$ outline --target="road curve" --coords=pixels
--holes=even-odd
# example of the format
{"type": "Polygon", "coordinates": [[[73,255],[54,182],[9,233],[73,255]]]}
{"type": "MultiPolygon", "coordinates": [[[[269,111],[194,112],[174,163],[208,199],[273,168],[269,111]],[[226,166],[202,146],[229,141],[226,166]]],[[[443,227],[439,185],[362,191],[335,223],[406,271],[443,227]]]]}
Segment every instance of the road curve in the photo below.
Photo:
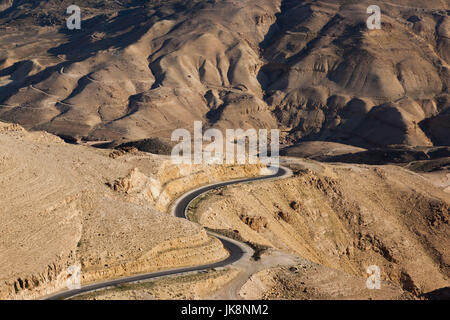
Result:
{"type": "MultiPolygon", "coordinates": [[[[221,261],[204,265],[172,269],[121,278],[83,286],[79,289],[75,289],[61,292],[45,297],[44,300],[60,300],[69,298],[80,294],[116,286],[121,284],[130,283],[166,276],[196,271],[207,270],[213,268],[223,267],[234,263],[241,259],[252,251],[247,245],[235,240],[209,231],[208,234],[217,238],[220,240],[229,253],[228,257],[221,261]]],[[[179,218],[186,218],[186,210],[191,202],[197,197],[206,192],[211,190],[230,185],[272,179],[277,179],[290,176],[291,172],[288,168],[280,167],[273,174],[256,177],[228,181],[224,182],[216,183],[198,188],[187,193],[180,197],[174,204],[172,208],[172,213],[179,218]]]]}

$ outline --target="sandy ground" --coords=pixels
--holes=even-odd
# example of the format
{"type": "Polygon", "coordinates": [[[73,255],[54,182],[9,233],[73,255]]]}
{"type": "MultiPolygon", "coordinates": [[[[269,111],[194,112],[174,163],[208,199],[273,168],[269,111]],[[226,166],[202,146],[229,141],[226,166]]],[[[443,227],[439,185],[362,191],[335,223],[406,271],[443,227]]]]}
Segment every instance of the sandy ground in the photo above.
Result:
{"type": "MultiPolygon", "coordinates": [[[[110,151],[69,144],[43,130],[80,141],[120,141],[157,137],[167,140],[175,128],[192,129],[194,120],[202,120],[207,128],[280,128],[283,145],[294,145],[301,139],[327,141],[323,143],[310,142],[292,148],[302,156],[356,152],[372,146],[401,144],[412,146],[449,145],[450,17],[448,0],[402,0],[380,3],[383,13],[382,30],[368,31],[364,26],[370,1],[289,1],[271,0],[211,1],[198,6],[194,1],[180,1],[187,7],[181,10],[170,0],[144,6],[132,4],[125,15],[118,13],[125,8],[117,1],[77,1],[83,11],[83,29],[75,34],[60,32],[66,17],[60,8],[72,4],[70,0],[49,0],[26,6],[17,1],[0,1],[0,59],[0,120],[21,125],[0,123],[0,298],[32,298],[64,288],[69,265],[80,265],[85,282],[220,259],[226,255],[219,242],[207,236],[202,226],[165,215],[173,200],[188,189],[215,181],[259,174],[259,167],[172,166],[166,157],[133,152],[111,157],[110,151]]],[[[327,165],[312,161],[292,160],[297,176],[285,181],[232,187],[211,194],[199,204],[196,220],[208,228],[235,233],[253,244],[274,249],[260,259],[211,278],[200,278],[199,283],[215,282],[216,289],[228,283],[221,292],[191,291],[185,297],[255,297],[302,298],[373,297],[359,290],[368,264],[380,264],[384,280],[416,296],[449,286],[449,176],[447,171],[418,174],[393,166],[327,165]],[[315,278],[349,284],[352,289],[330,290],[319,284],[312,293],[308,273],[315,278]],[[304,265],[293,257],[298,256],[318,265],[304,275],[288,268],[304,265]],[[307,295],[290,295],[302,283],[308,284],[307,295]]],[[[404,296],[394,287],[384,293],[386,298],[404,296]]],[[[170,284],[181,293],[190,287],[170,284]]],[[[156,297],[173,297],[163,290],[156,297]]]]}
{"type": "Polygon", "coordinates": [[[0,297],[5,298],[33,298],[65,288],[68,266],[75,265],[81,266],[83,283],[170,268],[216,261],[224,258],[227,254],[219,241],[208,236],[201,227],[183,219],[176,218],[165,212],[174,198],[193,187],[221,180],[259,174],[260,166],[223,167],[207,166],[173,166],[167,157],[136,152],[113,158],[109,156],[112,151],[67,144],[57,137],[44,132],[27,132],[20,126],[0,123],[0,201],[1,205],[0,280],[0,297]]]}
{"type": "Polygon", "coordinates": [[[152,281],[127,284],[74,297],[73,299],[88,300],[134,300],[175,299],[242,300],[249,299],[253,300],[266,299],[353,299],[381,299],[385,300],[396,299],[414,299],[413,295],[392,283],[382,281],[380,289],[372,290],[367,288],[366,279],[362,277],[356,277],[340,270],[331,269],[298,256],[282,252],[278,250],[268,249],[257,259],[244,259],[230,267],[223,268],[162,278],[152,281]]]}
{"type": "Polygon", "coordinates": [[[229,230],[241,238],[261,246],[271,247],[300,256],[324,267],[331,268],[360,279],[366,278],[366,268],[370,265],[377,265],[383,270],[382,279],[417,296],[438,289],[447,287],[449,282],[449,250],[448,243],[449,231],[450,197],[443,189],[435,187],[423,176],[394,166],[334,165],[321,164],[314,161],[292,160],[297,163],[297,174],[292,178],[280,181],[250,184],[237,187],[230,187],[211,193],[197,206],[196,221],[212,230],[229,230]]]}
{"type": "MultiPolygon", "coordinates": [[[[448,285],[448,246],[449,200],[447,176],[432,174],[434,185],[423,175],[393,166],[374,166],[343,164],[325,164],[310,160],[284,158],[283,162],[294,170],[294,176],[287,179],[240,185],[209,192],[198,202],[190,216],[202,225],[250,242],[258,253],[255,259],[246,259],[219,273],[193,274],[187,278],[156,279],[157,287],[127,286],[84,298],[190,298],[234,299],[261,298],[324,299],[394,299],[413,298],[448,285]],[[385,290],[368,293],[364,287],[367,265],[380,265],[385,290]]],[[[120,154],[85,146],[68,144],[46,132],[27,132],[18,125],[1,123],[0,128],[0,177],[2,211],[1,266],[1,293],[3,298],[24,298],[37,297],[64,288],[69,265],[80,264],[83,282],[97,281],[131,274],[221,260],[226,254],[218,241],[208,237],[202,226],[165,214],[175,198],[196,186],[222,180],[260,174],[260,166],[217,167],[177,166],[168,163],[167,157],[147,154],[134,150],[120,154]]]]}
{"type": "MultiPolygon", "coordinates": [[[[218,286],[213,286],[206,292],[197,287],[189,290],[189,296],[184,295],[183,287],[170,286],[172,295],[192,299],[204,298],[213,299],[417,299],[430,292],[446,287],[449,280],[445,262],[448,257],[448,248],[439,242],[448,237],[449,198],[440,184],[441,191],[426,188],[433,188],[421,175],[391,166],[374,167],[358,165],[325,165],[314,161],[289,158],[285,160],[297,171],[294,180],[306,175],[316,176],[300,189],[305,196],[292,195],[292,188],[297,189],[289,180],[236,186],[209,192],[192,206],[189,215],[195,221],[230,235],[258,244],[258,258],[244,259],[233,265],[234,274],[218,286]],[[355,210],[344,206],[352,192],[340,194],[344,202],[338,208],[318,206],[313,192],[324,192],[330,180],[311,182],[323,175],[334,178],[333,189],[337,190],[349,180],[358,188],[358,179],[352,174],[346,179],[340,175],[340,171],[348,176],[349,170],[357,172],[366,184],[375,182],[379,186],[378,197],[382,197],[383,192],[405,192],[403,187],[398,185],[398,181],[408,185],[408,189],[423,197],[429,194],[439,195],[443,201],[440,205],[429,199],[418,199],[414,205],[418,214],[427,216],[427,224],[433,226],[431,233],[439,233],[435,238],[426,227],[419,231],[426,240],[426,244],[407,231],[422,227],[408,219],[401,221],[390,219],[389,224],[396,223],[394,228],[402,230],[402,234],[395,234],[394,229],[373,220],[385,213],[391,215],[395,210],[385,208],[392,204],[384,199],[382,210],[376,208],[381,204],[375,203],[371,210],[377,210],[375,216],[361,216],[362,221],[348,225],[338,217],[330,217],[331,212],[318,212],[332,209],[340,211],[355,210]],[[265,219],[242,219],[242,211],[238,211],[238,217],[231,219],[236,206],[253,205],[253,212],[267,212],[267,201],[274,201],[276,223],[289,224],[278,230],[268,215],[265,219]],[[372,290],[367,287],[367,268],[371,263],[381,267],[381,289],[372,290]],[[308,227],[295,225],[295,218],[287,211],[296,210],[298,214],[307,216],[311,205],[316,211],[309,222],[302,222],[308,227]],[[296,200],[296,204],[279,202],[283,195],[269,196],[267,190],[273,190],[296,200]],[[360,228],[353,241],[341,237],[342,232],[349,239],[352,235],[352,227],[360,228]],[[427,255],[437,249],[440,255],[428,261],[427,255]],[[362,238],[360,233],[365,229],[367,235],[362,238]],[[251,199],[256,197],[260,208],[251,199]],[[314,241],[309,243],[307,239],[314,236],[314,241]],[[338,248],[347,242],[347,248],[338,248]],[[431,210],[427,207],[427,201],[432,205],[431,210]],[[376,172],[370,179],[371,172],[376,172]]],[[[137,297],[151,299],[160,290],[156,288],[149,289],[131,285],[119,295],[103,291],[85,298],[106,299],[114,297],[137,297]]],[[[364,192],[375,189],[365,186],[364,192]]]]}
{"type": "Polygon", "coordinates": [[[180,275],[167,277],[151,281],[122,285],[118,287],[99,291],[74,297],[73,300],[152,300],[159,299],[174,300],[184,299],[182,300],[203,299],[208,298],[210,294],[224,286],[239,273],[239,269],[231,268],[220,269],[196,273],[188,273],[180,275]]]}
{"type": "Polygon", "coordinates": [[[450,171],[448,170],[442,170],[444,171],[439,171],[428,173],[422,173],[422,175],[428,179],[430,181],[436,186],[443,189],[445,192],[450,193],[450,171]]]}

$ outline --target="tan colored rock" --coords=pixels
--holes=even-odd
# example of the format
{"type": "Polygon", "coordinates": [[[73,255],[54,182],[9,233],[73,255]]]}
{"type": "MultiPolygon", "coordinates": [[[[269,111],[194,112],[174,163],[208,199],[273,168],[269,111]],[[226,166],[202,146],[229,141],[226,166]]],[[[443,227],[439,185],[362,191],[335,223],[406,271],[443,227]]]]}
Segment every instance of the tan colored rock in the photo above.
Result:
{"type": "Polygon", "coordinates": [[[366,267],[377,264],[382,270],[382,279],[391,282],[413,294],[425,293],[447,286],[450,275],[448,265],[450,250],[448,238],[450,234],[449,216],[450,204],[449,194],[420,175],[396,166],[373,166],[340,164],[328,165],[312,161],[292,160],[297,165],[296,174],[293,178],[224,188],[220,193],[213,193],[197,206],[195,220],[210,229],[235,231],[245,240],[259,245],[272,247],[298,255],[323,266],[336,269],[356,277],[366,278],[366,267]],[[241,220],[242,211],[251,216],[265,217],[265,227],[256,229],[248,227],[248,219],[241,220]]]}
{"type": "Polygon", "coordinates": [[[69,266],[81,265],[82,282],[87,283],[141,273],[190,265],[202,264],[223,259],[228,254],[219,240],[209,237],[201,227],[186,220],[173,217],[166,213],[172,201],[179,195],[197,186],[221,180],[259,174],[260,166],[221,167],[217,166],[190,166],[176,167],[167,157],[141,153],[127,153],[116,159],[109,158],[110,150],[95,149],[87,146],[67,144],[60,139],[44,132],[28,132],[19,126],[0,123],[0,201],[1,205],[0,242],[0,297],[6,299],[36,298],[66,288],[69,266]],[[116,181],[114,191],[105,184],[110,181],[116,181]]]}
{"type": "Polygon", "coordinates": [[[131,4],[137,9],[127,11],[128,15],[116,15],[123,8],[119,2],[110,2],[101,9],[90,6],[86,0],[77,4],[88,8],[90,16],[106,15],[111,33],[99,30],[97,25],[83,27],[87,35],[67,42],[59,30],[66,18],[60,10],[61,3],[53,1],[42,2],[33,7],[15,6],[2,17],[1,25],[9,29],[0,38],[0,46],[6,54],[0,58],[2,72],[0,78],[0,120],[19,123],[28,129],[38,129],[78,139],[103,140],[134,140],[156,137],[168,141],[173,130],[180,128],[192,129],[194,120],[201,120],[206,126],[223,130],[230,128],[279,128],[285,130],[283,138],[289,145],[306,139],[345,143],[364,148],[388,144],[427,145],[448,145],[448,101],[444,100],[450,86],[448,1],[432,0],[379,2],[383,15],[381,30],[368,30],[366,26],[368,1],[305,1],[284,3],[280,0],[215,1],[196,7],[195,2],[184,0],[186,10],[176,12],[171,1],[162,3],[131,4]],[[127,33],[137,26],[139,30],[131,36],[127,33]],[[22,27],[32,24],[33,32],[22,27]]]}

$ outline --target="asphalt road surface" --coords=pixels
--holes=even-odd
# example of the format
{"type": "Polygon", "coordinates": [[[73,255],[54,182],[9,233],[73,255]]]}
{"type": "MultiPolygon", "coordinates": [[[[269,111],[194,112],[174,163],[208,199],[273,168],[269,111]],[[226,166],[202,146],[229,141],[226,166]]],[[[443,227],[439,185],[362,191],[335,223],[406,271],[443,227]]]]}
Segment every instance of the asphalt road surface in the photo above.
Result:
{"type": "MultiPolygon", "coordinates": [[[[136,282],[166,276],[196,271],[200,271],[227,266],[241,259],[248,250],[248,246],[242,243],[224,236],[209,232],[208,234],[217,238],[221,241],[223,245],[229,252],[229,256],[225,259],[219,262],[196,266],[173,269],[121,278],[84,286],[79,289],[69,290],[54,294],[45,298],[47,300],[58,300],[67,299],[83,293],[92,292],[98,290],[123,284],[136,282]]],[[[186,218],[186,210],[191,202],[197,197],[206,192],[211,190],[230,185],[270,179],[279,178],[289,175],[290,170],[280,166],[273,174],[250,178],[240,179],[217,183],[202,187],[189,192],[180,197],[175,203],[172,210],[175,216],[182,218],[186,218]]]]}

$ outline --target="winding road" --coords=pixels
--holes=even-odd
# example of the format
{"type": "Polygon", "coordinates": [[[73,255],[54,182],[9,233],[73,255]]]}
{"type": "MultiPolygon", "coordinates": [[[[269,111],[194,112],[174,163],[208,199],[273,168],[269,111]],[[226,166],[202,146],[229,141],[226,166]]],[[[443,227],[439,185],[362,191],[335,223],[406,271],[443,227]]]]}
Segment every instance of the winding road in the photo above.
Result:
{"type": "MultiPolygon", "coordinates": [[[[173,269],[120,278],[83,286],[79,289],[75,289],[61,292],[45,297],[44,300],[60,300],[70,298],[80,294],[116,286],[122,284],[131,283],[166,276],[179,274],[196,271],[201,271],[230,265],[246,257],[250,257],[253,250],[245,244],[235,240],[209,231],[208,234],[219,239],[229,253],[228,257],[221,261],[203,265],[173,269]]],[[[198,188],[186,193],[176,200],[172,208],[172,213],[177,217],[187,219],[186,215],[186,211],[192,201],[201,195],[211,190],[230,185],[273,179],[278,179],[290,176],[293,173],[287,168],[280,166],[274,173],[256,177],[233,180],[222,182],[212,184],[198,188]]]]}

